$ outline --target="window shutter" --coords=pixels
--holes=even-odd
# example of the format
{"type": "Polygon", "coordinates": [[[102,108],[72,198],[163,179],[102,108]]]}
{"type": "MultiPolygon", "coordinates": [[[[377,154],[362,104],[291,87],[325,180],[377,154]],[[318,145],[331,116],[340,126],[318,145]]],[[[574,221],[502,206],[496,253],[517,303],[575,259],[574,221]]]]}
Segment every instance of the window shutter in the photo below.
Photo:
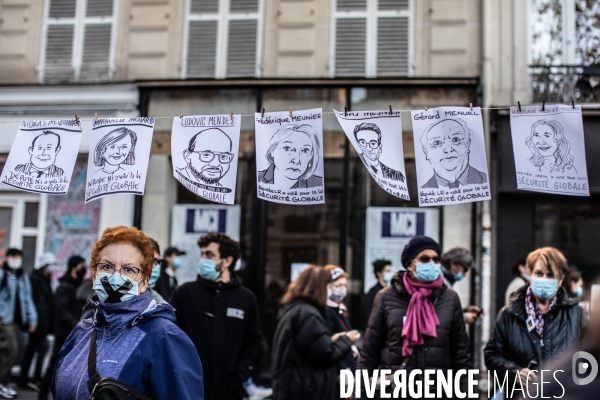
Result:
{"type": "Polygon", "coordinates": [[[49,25],[47,31],[44,71],[44,81],[48,83],[69,82],[73,79],[73,73],[72,58],[74,31],[74,25],[49,25]]]}
{"type": "Polygon", "coordinates": [[[254,13],[258,12],[258,0],[231,0],[230,5],[230,13],[254,13]]]}
{"type": "Polygon", "coordinates": [[[50,4],[49,15],[50,18],[74,18],[76,9],[77,0],[51,0],[50,4]]]}
{"type": "Polygon", "coordinates": [[[219,0],[191,0],[191,6],[190,10],[192,14],[211,13],[217,13],[219,8],[219,0]]]}
{"type": "Polygon", "coordinates": [[[409,8],[409,0],[379,0],[378,9],[381,10],[408,10],[409,8]]]}
{"type": "Polygon", "coordinates": [[[335,76],[365,76],[365,70],[366,32],[366,18],[338,18],[336,22],[336,37],[335,60],[335,76]]]}
{"type": "Polygon", "coordinates": [[[114,0],[88,0],[86,8],[86,17],[111,17],[113,14],[113,6],[114,0]]]}
{"type": "Polygon", "coordinates": [[[85,82],[105,81],[110,79],[110,57],[112,24],[108,23],[104,24],[88,24],[85,28],[83,50],[83,54],[80,77],[80,81],[85,82]]]}
{"type": "Polygon", "coordinates": [[[217,30],[218,26],[217,21],[190,21],[188,40],[187,77],[192,77],[213,78],[215,75],[216,49],[217,37],[217,30]]]}
{"type": "Polygon", "coordinates": [[[256,59],[257,20],[231,20],[229,24],[229,32],[227,58],[227,77],[255,77],[256,59]]]}
{"type": "Polygon", "coordinates": [[[409,21],[407,17],[395,17],[391,18],[378,18],[378,25],[377,52],[377,76],[404,76],[408,75],[409,69],[408,63],[409,57],[409,21]]]}
{"type": "Polygon", "coordinates": [[[368,0],[337,0],[337,11],[362,11],[366,10],[366,1],[368,0]]]}

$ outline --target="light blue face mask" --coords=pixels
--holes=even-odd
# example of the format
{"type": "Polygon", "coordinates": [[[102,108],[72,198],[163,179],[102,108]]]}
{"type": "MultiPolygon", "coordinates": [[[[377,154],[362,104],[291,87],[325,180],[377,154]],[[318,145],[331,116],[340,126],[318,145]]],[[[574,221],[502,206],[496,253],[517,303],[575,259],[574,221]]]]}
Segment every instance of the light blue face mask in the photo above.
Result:
{"type": "Polygon", "coordinates": [[[553,297],[557,293],[558,287],[558,279],[536,277],[531,280],[531,287],[534,294],[540,299],[547,300],[553,297]]]}
{"type": "Polygon", "coordinates": [[[154,285],[157,281],[159,278],[161,274],[161,265],[159,264],[154,266],[153,266],[151,274],[149,281],[149,285],[154,285]]]}
{"type": "Polygon", "coordinates": [[[175,268],[179,268],[182,266],[183,262],[183,258],[179,257],[181,256],[177,256],[172,259],[172,263],[175,268]]]}
{"type": "Polygon", "coordinates": [[[525,274],[525,279],[528,283],[530,280],[530,274],[525,274]]]}
{"type": "Polygon", "coordinates": [[[201,258],[199,264],[199,273],[202,278],[213,281],[217,279],[221,272],[216,270],[217,262],[209,259],[201,258]]]}
{"type": "Polygon", "coordinates": [[[582,287],[578,287],[575,292],[576,293],[574,293],[576,297],[581,297],[583,293],[583,289],[582,287]]]}
{"type": "Polygon", "coordinates": [[[390,272],[383,273],[383,278],[382,278],[385,283],[389,285],[394,274],[391,270],[390,272]]]}
{"type": "Polygon", "coordinates": [[[464,277],[464,273],[462,271],[458,273],[453,273],[453,275],[455,282],[461,281],[464,277]]]}
{"type": "Polygon", "coordinates": [[[120,293],[118,301],[123,302],[130,300],[136,296],[139,295],[138,282],[130,279],[124,279],[118,271],[112,274],[105,273],[97,273],[94,281],[93,288],[99,298],[100,302],[105,302],[110,295],[104,287],[102,283],[103,278],[106,278],[108,283],[112,287],[113,291],[119,291],[120,293]],[[130,282],[131,286],[129,289],[125,291],[126,288],[119,290],[126,282],[130,282]]]}
{"type": "Polygon", "coordinates": [[[426,263],[416,262],[416,270],[414,274],[417,279],[422,282],[427,283],[435,281],[439,277],[441,273],[441,268],[440,264],[437,264],[432,261],[426,263]]]}

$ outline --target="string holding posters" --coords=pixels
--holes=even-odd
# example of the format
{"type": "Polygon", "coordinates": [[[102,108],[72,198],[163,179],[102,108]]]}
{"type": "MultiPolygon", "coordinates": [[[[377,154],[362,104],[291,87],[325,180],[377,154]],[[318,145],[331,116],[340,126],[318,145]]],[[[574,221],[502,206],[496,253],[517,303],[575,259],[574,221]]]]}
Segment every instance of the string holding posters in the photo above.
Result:
{"type": "Polygon", "coordinates": [[[563,105],[551,105],[546,107],[534,106],[510,107],[510,114],[511,132],[518,189],[548,193],[579,196],[590,196],[586,162],[583,125],[581,106],[563,105]]]}
{"type": "Polygon", "coordinates": [[[74,120],[48,120],[22,121],[18,132],[10,151],[0,178],[1,182],[10,186],[30,192],[62,195],[67,193],[80,146],[82,135],[80,122],[74,120]]]}
{"type": "Polygon", "coordinates": [[[100,119],[93,121],[88,162],[85,198],[85,203],[106,196],[116,194],[129,194],[144,195],[145,185],[155,120],[151,117],[100,119]]]}
{"type": "Polygon", "coordinates": [[[173,170],[173,176],[189,190],[198,196],[217,203],[228,204],[234,204],[236,187],[241,120],[241,115],[214,115],[210,116],[187,116],[174,118],[171,139],[173,170]]]}
{"type": "Polygon", "coordinates": [[[387,192],[404,200],[410,200],[407,186],[403,152],[402,134],[401,111],[354,111],[342,112],[333,110],[347,137],[357,152],[366,169],[379,186],[387,192]]]}
{"type": "Polygon", "coordinates": [[[411,115],[414,135],[415,158],[420,206],[432,206],[464,203],[491,199],[484,140],[484,131],[480,107],[440,107],[422,111],[411,111],[411,115]]]}
{"type": "Polygon", "coordinates": [[[255,113],[255,120],[257,179],[257,197],[268,201],[286,204],[321,204],[325,202],[322,120],[322,108],[289,112],[255,113]]]}

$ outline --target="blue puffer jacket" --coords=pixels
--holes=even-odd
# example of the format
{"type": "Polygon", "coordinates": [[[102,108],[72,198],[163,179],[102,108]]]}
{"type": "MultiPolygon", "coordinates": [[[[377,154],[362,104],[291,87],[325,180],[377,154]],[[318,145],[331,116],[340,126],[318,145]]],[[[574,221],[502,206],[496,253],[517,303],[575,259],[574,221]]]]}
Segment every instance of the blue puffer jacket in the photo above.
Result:
{"type": "Polygon", "coordinates": [[[204,399],[203,375],[201,363],[193,343],[175,324],[176,320],[172,307],[167,304],[158,305],[152,300],[150,292],[146,292],[128,301],[111,304],[95,303],[96,310],[94,318],[83,320],[76,326],[59,352],[56,370],[52,385],[52,393],[55,400],[68,399],[89,399],[87,362],[92,329],[97,331],[97,370],[101,378],[110,377],[130,386],[154,399],[204,399]]]}
{"type": "Polygon", "coordinates": [[[37,326],[38,317],[32,297],[31,288],[31,284],[28,276],[24,273],[19,275],[6,272],[8,268],[5,263],[4,268],[0,268],[0,320],[2,324],[12,324],[14,320],[15,303],[17,287],[19,291],[20,306],[23,324],[30,326],[37,326]]]}

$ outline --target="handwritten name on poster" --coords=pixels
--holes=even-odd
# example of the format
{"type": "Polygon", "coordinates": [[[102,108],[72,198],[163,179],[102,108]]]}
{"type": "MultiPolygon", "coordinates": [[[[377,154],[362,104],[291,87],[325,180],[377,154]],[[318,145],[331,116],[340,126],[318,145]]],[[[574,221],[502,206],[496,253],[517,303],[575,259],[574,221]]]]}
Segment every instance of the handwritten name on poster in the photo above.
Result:
{"type": "Polygon", "coordinates": [[[257,173],[257,197],[268,201],[286,204],[321,204],[325,202],[324,187],[322,117],[322,108],[308,110],[294,111],[292,115],[288,112],[256,113],[255,118],[257,173]]]}
{"type": "Polygon", "coordinates": [[[405,200],[410,200],[406,182],[406,176],[403,153],[401,111],[363,111],[341,112],[333,110],[347,137],[354,147],[368,172],[380,187],[392,195],[405,200]]]}
{"type": "Polygon", "coordinates": [[[22,190],[38,193],[57,194],[67,194],[71,178],[77,157],[82,136],[80,124],[74,120],[39,120],[37,121],[22,121],[18,132],[8,157],[0,179],[3,183],[22,190]]]}
{"type": "Polygon", "coordinates": [[[511,132],[518,189],[549,193],[579,196],[590,196],[587,172],[582,114],[581,106],[559,105],[544,106],[543,112],[541,106],[511,107],[510,114],[511,132]]]}
{"type": "Polygon", "coordinates": [[[141,118],[99,119],[93,122],[91,135],[85,198],[86,203],[105,196],[123,193],[143,195],[144,193],[147,172],[154,126],[154,118],[139,117],[141,118]]]}
{"type": "Polygon", "coordinates": [[[198,196],[214,202],[226,204],[234,204],[236,187],[241,119],[240,115],[215,115],[211,116],[196,116],[174,117],[171,140],[173,171],[173,176],[189,190],[198,196]]]}
{"type": "Polygon", "coordinates": [[[484,140],[484,132],[480,107],[441,107],[422,111],[411,111],[414,136],[415,158],[420,206],[431,206],[464,203],[491,199],[484,140]]]}

